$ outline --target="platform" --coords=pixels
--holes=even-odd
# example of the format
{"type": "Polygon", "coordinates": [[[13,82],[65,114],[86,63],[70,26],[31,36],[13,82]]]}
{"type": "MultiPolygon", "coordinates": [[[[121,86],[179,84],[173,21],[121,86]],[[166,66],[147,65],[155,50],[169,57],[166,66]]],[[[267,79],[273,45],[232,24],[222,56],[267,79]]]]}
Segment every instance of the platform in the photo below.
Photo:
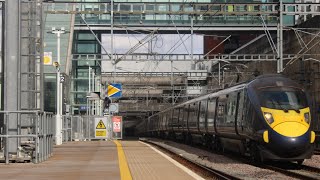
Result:
{"type": "Polygon", "coordinates": [[[39,179],[50,180],[48,179],[85,180],[87,179],[94,180],[106,179],[111,180],[126,180],[135,179],[139,180],[148,179],[173,179],[178,180],[197,179],[201,179],[201,178],[188,169],[177,163],[159,151],[139,141],[89,141],[85,142],[69,142],[62,145],[54,147],[54,156],[47,161],[41,164],[23,163],[12,163],[8,165],[0,164],[0,179],[12,180],[15,179],[34,180],[39,179]]]}

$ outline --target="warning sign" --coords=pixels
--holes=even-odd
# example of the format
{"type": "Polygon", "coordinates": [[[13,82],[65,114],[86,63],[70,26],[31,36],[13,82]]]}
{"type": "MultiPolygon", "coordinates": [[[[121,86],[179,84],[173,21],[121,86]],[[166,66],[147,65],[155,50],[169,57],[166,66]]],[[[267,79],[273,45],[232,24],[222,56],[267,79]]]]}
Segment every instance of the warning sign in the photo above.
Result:
{"type": "Polygon", "coordinates": [[[121,132],[121,126],[122,120],[122,116],[114,116],[112,117],[113,127],[113,132],[121,132]]]}
{"type": "Polygon", "coordinates": [[[107,138],[107,126],[106,128],[107,122],[107,118],[95,118],[95,138],[107,138]]]}
{"type": "Polygon", "coordinates": [[[100,120],[96,127],[96,129],[106,129],[106,127],[102,120],[100,120]]]}

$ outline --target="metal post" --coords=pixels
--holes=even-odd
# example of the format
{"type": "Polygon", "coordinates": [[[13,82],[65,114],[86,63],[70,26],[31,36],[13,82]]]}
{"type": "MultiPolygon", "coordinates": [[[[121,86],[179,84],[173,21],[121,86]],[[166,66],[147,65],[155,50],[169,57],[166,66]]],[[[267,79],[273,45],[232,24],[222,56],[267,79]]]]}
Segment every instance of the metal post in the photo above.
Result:
{"type": "Polygon", "coordinates": [[[279,17],[278,21],[277,36],[277,44],[278,48],[277,59],[277,72],[280,73],[283,71],[283,12],[282,14],[283,9],[282,0],[279,0],[279,5],[280,3],[279,10],[279,17]]]}
{"type": "Polygon", "coordinates": [[[192,58],[191,64],[192,70],[194,70],[197,68],[195,67],[196,65],[194,61],[194,57],[193,44],[193,32],[194,34],[193,29],[193,18],[195,17],[191,16],[191,60],[192,58]]]}
{"type": "Polygon", "coordinates": [[[219,60],[218,66],[219,64],[218,75],[218,80],[219,88],[221,88],[221,80],[219,79],[221,79],[220,75],[221,77],[220,72],[221,74],[220,70],[221,66],[220,68],[221,65],[219,60]]]}
{"type": "Polygon", "coordinates": [[[171,60],[171,82],[172,96],[172,105],[174,105],[174,93],[173,80],[173,60],[171,60]]]}
{"type": "Polygon", "coordinates": [[[114,16],[113,1],[114,0],[111,0],[111,22],[110,20],[111,26],[111,48],[110,52],[111,56],[111,61],[113,64],[113,69],[114,73],[113,78],[113,82],[115,82],[116,64],[115,59],[113,57],[113,47],[114,49],[113,45],[114,41],[113,26],[115,25],[113,25],[114,21],[113,23],[114,16]]]}
{"type": "Polygon", "coordinates": [[[62,82],[60,82],[60,63],[61,65],[60,58],[60,40],[61,34],[67,33],[66,32],[63,26],[61,29],[57,29],[54,27],[52,27],[52,29],[51,33],[57,35],[57,61],[56,68],[57,70],[56,83],[57,88],[56,89],[56,99],[57,103],[56,114],[56,130],[55,141],[56,145],[61,145],[62,143],[62,117],[61,119],[62,111],[63,94],[62,87],[62,82]]]}
{"type": "MultiPolygon", "coordinates": [[[[62,125],[61,119],[60,104],[61,106],[60,98],[61,94],[60,93],[60,67],[58,67],[57,70],[56,82],[57,84],[57,101],[56,118],[56,145],[60,145],[62,144],[62,140],[61,123],[62,125]]],[[[57,36],[57,61],[60,66],[60,34],[58,31],[57,36]]]]}
{"type": "MultiPolygon", "coordinates": [[[[6,162],[4,163],[9,164],[9,139],[7,136],[5,139],[6,146],[5,144],[5,160],[6,162]]],[[[9,127],[8,128],[9,124],[9,115],[7,112],[5,115],[5,124],[6,122],[5,126],[6,130],[5,128],[5,133],[6,135],[10,134],[8,133],[9,129],[8,131],[9,127]]]]}
{"type": "MultiPolygon", "coordinates": [[[[88,123],[89,115],[89,100],[87,96],[87,112],[86,110],[87,116],[87,121],[88,123]]],[[[87,130],[88,125],[87,123],[86,132],[88,129],[87,130]]],[[[88,133],[87,131],[86,135],[88,133]]]]}
{"type": "Polygon", "coordinates": [[[89,65],[89,69],[87,70],[89,70],[88,74],[89,74],[88,89],[88,92],[90,95],[91,91],[91,68],[89,65]]]}

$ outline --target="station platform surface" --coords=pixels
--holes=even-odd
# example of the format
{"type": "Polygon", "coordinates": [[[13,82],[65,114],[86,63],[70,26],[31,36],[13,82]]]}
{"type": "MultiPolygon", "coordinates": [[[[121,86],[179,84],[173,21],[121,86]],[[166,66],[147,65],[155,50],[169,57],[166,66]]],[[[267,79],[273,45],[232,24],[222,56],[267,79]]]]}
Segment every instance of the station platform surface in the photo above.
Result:
{"type": "Polygon", "coordinates": [[[41,179],[46,180],[50,179],[83,180],[126,180],[135,179],[139,180],[164,179],[168,180],[173,179],[178,180],[203,179],[191,171],[179,164],[151,146],[135,140],[136,141],[97,141],[75,142],[69,142],[59,146],[54,146],[54,155],[46,161],[40,164],[26,163],[11,163],[8,165],[0,164],[0,179],[12,180],[17,179],[32,180],[41,179]]]}

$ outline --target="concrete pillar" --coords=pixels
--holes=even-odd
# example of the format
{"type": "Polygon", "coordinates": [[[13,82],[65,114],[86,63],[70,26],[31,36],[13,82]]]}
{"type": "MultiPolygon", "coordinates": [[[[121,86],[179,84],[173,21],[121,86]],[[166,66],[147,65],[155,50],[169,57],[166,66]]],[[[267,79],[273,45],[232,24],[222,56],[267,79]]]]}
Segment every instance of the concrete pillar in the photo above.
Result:
{"type": "MultiPolygon", "coordinates": [[[[20,33],[19,19],[20,9],[20,5],[19,7],[20,0],[7,0],[5,3],[5,22],[4,53],[4,84],[3,82],[4,88],[4,111],[16,111],[20,109],[18,105],[19,92],[18,89],[19,70],[20,54],[20,43],[19,39],[20,33]]],[[[16,135],[18,131],[17,124],[17,115],[10,115],[8,126],[9,130],[8,135],[16,135]]],[[[16,138],[9,138],[9,152],[13,154],[17,152],[18,142],[16,138]]]]}

